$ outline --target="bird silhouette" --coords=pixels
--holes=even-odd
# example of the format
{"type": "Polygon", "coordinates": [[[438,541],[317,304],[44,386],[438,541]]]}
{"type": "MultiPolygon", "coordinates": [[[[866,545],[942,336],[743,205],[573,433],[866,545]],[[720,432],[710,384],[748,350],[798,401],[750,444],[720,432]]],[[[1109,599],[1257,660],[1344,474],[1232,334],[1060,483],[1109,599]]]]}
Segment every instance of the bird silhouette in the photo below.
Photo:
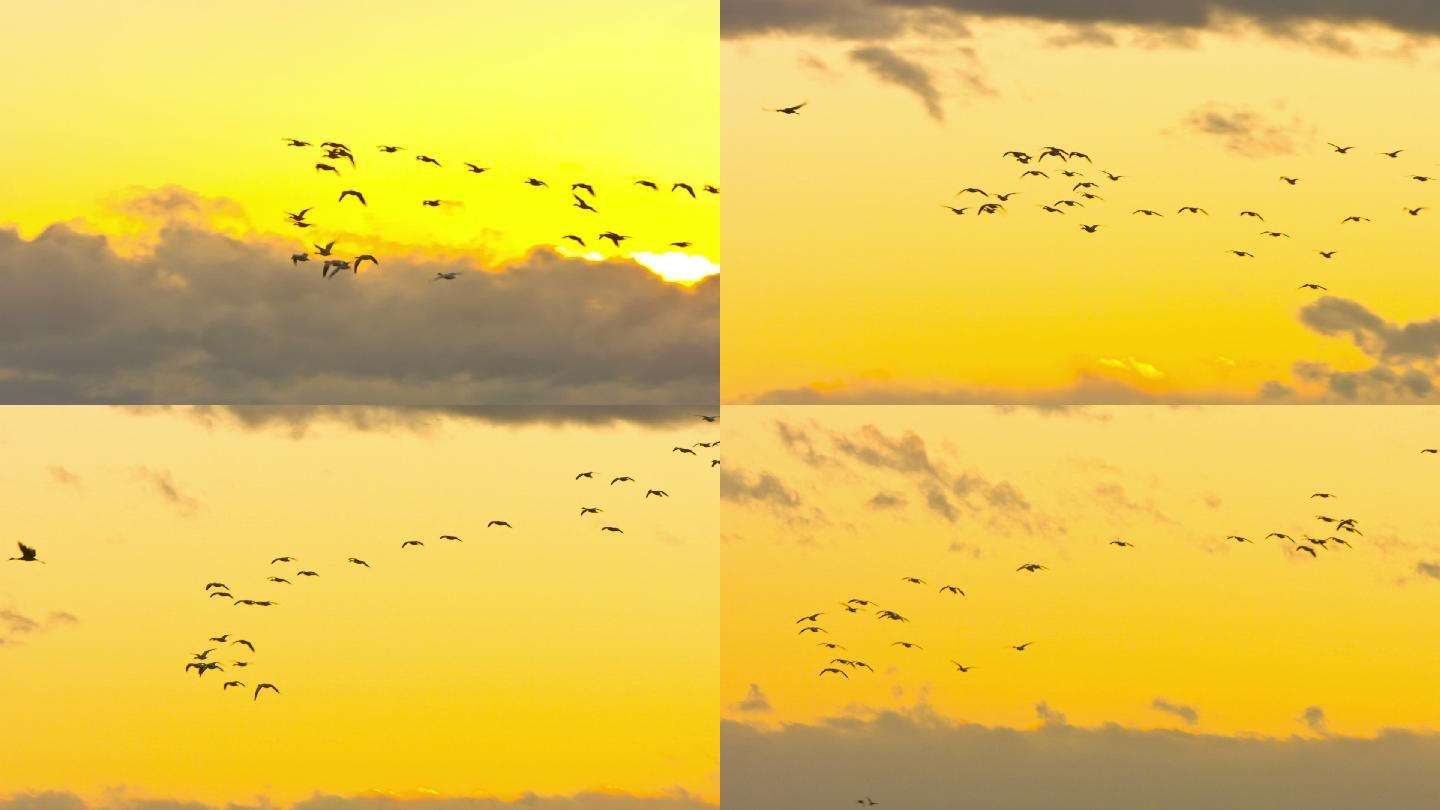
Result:
{"type": "Polygon", "coordinates": [[[352,189],[348,189],[341,192],[337,201],[342,203],[344,199],[348,197],[354,197],[364,206],[368,206],[365,197],[360,191],[352,189]]]}
{"type": "Polygon", "coordinates": [[[764,108],[768,111],[790,115],[798,114],[801,109],[808,105],[808,101],[791,106],[778,108],[764,108]]]}
{"type": "Polygon", "coordinates": [[[280,692],[277,687],[270,683],[261,683],[255,688],[252,700],[257,700],[262,690],[269,689],[274,691],[278,695],[280,692]]]}
{"type": "Polygon", "coordinates": [[[44,561],[38,559],[38,553],[36,549],[22,542],[16,542],[21,556],[9,558],[12,561],[33,562],[44,563],[44,561]]]}

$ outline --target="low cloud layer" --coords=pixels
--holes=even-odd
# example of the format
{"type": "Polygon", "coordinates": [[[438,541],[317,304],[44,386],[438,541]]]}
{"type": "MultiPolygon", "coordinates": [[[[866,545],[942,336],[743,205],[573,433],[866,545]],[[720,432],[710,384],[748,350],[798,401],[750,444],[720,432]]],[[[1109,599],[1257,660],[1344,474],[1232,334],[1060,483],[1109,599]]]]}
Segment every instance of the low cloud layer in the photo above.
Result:
{"type": "Polygon", "coordinates": [[[1188,0],[1100,2],[1078,2],[1074,0],[726,0],[721,9],[722,35],[729,38],[774,34],[808,35],[844,39],[882,39],[913,33],[952,31],[968,16],[1026,20],[1065,25],[1084,32],[1105,24],[1167,31],[1189,31],[1225,28],[1241,21],[1279,36],[1313,39],[1313,26],[1383,26],[1403,33],[1426,37],[1440,34],[1440,5],[1412,0],[1188,0]]]}
{"type": "MultiPolygon", "coordinates": [[[[1433,807],[1440,790],[1440,773],[1432,765],[1440,755],[1440,736],[1391,730],[1371,739],[1330,736],[1273,738],[1220,736],[1172,730],[1138,730],[1118,726],[1078,727],[1070,725],[1061,711],[1042,703],[1037,709],[1038,726],[1030,731],[953,722],[924,709],[763,728],[733,721],[722,723],[722,791],[728,806],[816,810],[851,806],[866,796],[885,806],[912,810],[946,810],[960,806],[1007,810],[1154,810],[1213,810],[1217,808],[1266,808],[1272,810],[1369,807],[1405,810],[1433,807]]],[[[1318,728],[1306,718],[1296,725],[1318,728]]]]}
{"type": "Polygon", "coordinates": [[[355,430],[384,432],[398,429],[426,433],[450,420],[501,425],[573,425],[595,427],[620,424],[631,424],[655,428],[666,428],[684,424],[702,425],[701,412],[694,406],[391,406],[351,405],[329,406],[196,405],[192,406],[123,406],[138,414],[180,414],[212,427],[234,427],[258,431],[277,430],[299,437],[318,425],[336,425],[355,430]]]}
{"type": "Polygon", "coordinates": [[[284,243],[231,238],[199,225],[173,221],[161,230],[153,252],[134,259],[118,255],[105,240],[57,224],[28,242],[12,231],[0,231],[0,403],[112,402],[467,404],[679,404],[717,401],[719,279],[713,276],[691,287],[669,283],[632,261],[588,262],[540,250],[495,273],[462,261],[384,256],[382,267],[323,281],[314,263],[292,267],[284,243]],[[455,281],[431,281],[438,271],[462,271],[455,281]]]}
{"type": "MultiPolygon", "coordinates": [[[[663,796],[639,796],[616,792],[586,792],[567,796],[546,796],[527,794],[512,800],[480,797],[438,797],[402,798],[384,795],[346,796],[318,794],[290,805],[287,810],[510,810],[515,807],[530,810],[713,810],[717,805],[680,792],[663,796]]],[[[116,791],[102,801],[89,802],[70,792],[34,792],[16,794],[0,800],[0,810],[253,810],[282,810],[285,806],[262,800],[253,805],[217,805],[181,800],[132,798],[116,791]]]]}
{"type": "Polygon", "coordinates": [[[1401,324],[1390,322],[1358,302],[1336,297],[1326,296],[1305,306],[1300,313],[1300,323],[1319,334],[1348,340],[1374,362],[1369,368],[1353,371],[1337,370],[1325,363],[1301,362],[1294,364],[1296,378],[1322,387],[1332,399],[1353,402],[1415,402],[1437,400],[1437,379],[1440,375],[1440,318],[1401,324]]]}

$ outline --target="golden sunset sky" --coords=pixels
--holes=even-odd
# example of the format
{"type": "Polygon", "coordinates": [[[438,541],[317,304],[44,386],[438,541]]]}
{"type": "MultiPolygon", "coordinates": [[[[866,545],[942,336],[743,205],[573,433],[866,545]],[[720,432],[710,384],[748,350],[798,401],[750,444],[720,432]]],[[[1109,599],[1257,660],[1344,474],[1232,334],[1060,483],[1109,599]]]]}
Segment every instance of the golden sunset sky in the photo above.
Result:
{"type": "MultiPolygon", "coordinates": [[[[1440,115],[1432,75],[1440,58],[1431,41],[1392,28],[1313,25],[1279,33],[1248,24],[1178,29],[1094,25],[942,14],[886,32],[810,30],[797,23],[741,29],[750,19],[780,19],[761,3],[739,2],[721,56],[727,251],[735,270],[725,297],[722,390],[725,401],[968,401],[1295,400],[1414,401],[1434,396],[1348,372],[1436,375],[1437,349],[1369,351],[1346,336],[1353,317],[1320,331],[1300,319],[1312,304],[1317,318],[1357,304],[1394,327],[1435,318],[1440,285],[1432,271],[1440,184],[1408,178],[1440,175],[1440,115]],[[1015,148],[1037,156],[1049,144],[1088,153],[1095,162],[1043,160],[1049,179],[1019,177],[1026,168],[1001,154],[1015,148]],[[1059,215],[1039,209],[1076,196],[1073,183],[1098,181],[1103,198],[1059,215]],[[984,197],[956,192],[971,186],[993,193],[1018,192],[1001,215],[976,216],[984,197]],[[809,105],[792,117],[764,110],[802,102],[809,105]],[[1187,204],[1206,208],[1210,216],[1177,215],[1187,204]],[[1164,218],[1131,215],[1139,208],[1156,209],[1164,218]],[[1234,258],[1229,249],[1250,250],[1256,259],[1234,258]],[[1260,212],[1264,222],[1238,216],[1243,209],[1260,212]],[[1338,156],[1325,142],[1356,147],[1338,156]],[[1081,223],[1103,225],[1094,236],[1080,230],[1081,223]],[[1374,221],[1340,225],[1352,213],[1374,221]],[[958,218],[940,206],[971,207],[958,218]],[[1329,292],[1296,289],[1317,282],[1329,292]],[[1428,208],[1414,218],[1402,206],[1428,208]],[[1396,160],[1377,153],[1406,149],[1396,160]],[[1260,236],[1269,228],[1292,238],[1260,236]],[[1338,250],[1328,262],[1315,251],[1338,250]],[[1059,177],[1065,167],[1085,177],[1059,177]]],[[[987,6],[984,2],[876,3],[851,4],[876,9],[987,6]]],[[[864,27],[859,13],[836,18],[835,28],[864,27]]],[[[1354,4],[1354,15],[1401,13],[1354,4]]]]}
{"type": "MultiPolygon", "coordinates": [[[[1418,452],[1440,442],[1433,408],[1093,408],[1060,412],[963,407],[774,407],[728,408],[722,551],[723,683],[727,720],[762,729],[921,708],[946,722],[1025,730],[1036,726],[1036,704],[1049,704],[1077,727],[1175,730],[1227,739],[1372,738],[1393,727],[1424,733],[1440,726],[1440,704],[1431,685],[1440,674],[1440,654],[1415,623],[1440,605],[1440,514],[1430,493],[1440,476],[1435,456],[1418,452]],[[1268,532],[1325,538],[1338,532],[1314,516],[1356,517],[1364,536],[1345,535],[1354,547],[1321,550],[1314,560],[1268,532]],[[902,624],[841,610],[851,597],[872,600],[909,618],[902,624]],[[875,670],[817,676],[836,657],[864,660],[875,670]],[[797,618],[818,611],[827,634],[798,634],[797,618]],[[1155,700],[1196,712],[1194,724],[1155,708],[1155,700]],[[1320,730],[1300,720],[1310,706],[1324,711],[1320,730]],[[821,640],[845,644],[848,650],[831,652],[816,646],[821,640]],[[938,592],[947,583],[965,589],[965,597],[938,592]],[[898,640],[919,643],[924,651],[889,646],[898,640]],[[1050,570],[1016,572],[1031,561],[1050,570]],[[950,660],[977,668],[961,675],[950,660]],[[746,701],[757,688],[767,704],[746,701]],[[1008,646],[1033,641],[1024,653],[1008,646]],[[1135,548],[1108,545],[1120,537],[1135,548]]],[[[853,750],[884,749],[895,741],[881,725],[870,738],[848,729],[853,750]]],[[[1209,762],[1196,753],[1195,773],[1209,762]]]]}
{"type": "Polygon", "coordinates": [[[169,186],[232,202],[198,214],[206,224],[236,235],[280,235],[301,249],[313,241],[341,240],[345,253],[464,255],[489,267],[518,259],[534,246],[557,246],[565,233],[580,233],[603,256],[646,253],[642,260],[669,278],[688,281],[718,270],[718,199],[702,192],[698,201],[670,188],[671,183],[718,184],[717,3],[644,1],[599,5],[571,0],[479,3],[427,0],[405,5],[364,1],[343,9],[266,0],[239,9],[161,0],[116,5],[96,0],[14,4],[0,38],[0,66],[17,78],[9,102],[12,122],[0,136],[0,170],[15,193],[0,199],[0,220],[30,237],[51,223],[78,220],[135,251],[144,249],[145,213],[124,205],[138,190],[169,186]],[[285,137],[347,143],[359,165],[338,178],[313,171],[319,150],[286,148],[285,137]],[[568,185],[581,180],[595,184],[597,215],[572,208],[568,185]],[[299,233],[282,215],[309,206],[316,227],[299,233]],[[618,251],[593,239],[610,228],[635,237],[618,251]],[[346,187],[364,191],[370,207],[335,201],[346,187]],[[632,185],[642,177],[663,184],[659,193],[632,185]],[[482,176],[465,172],[466,160],[493,169],[482,176]],[[416,162],[422,152],[440,159],[443,169],[416,162]],[[547,181],[549,190],[522,185],[530,175],[547,181]],[[407,147],[397,155],[377,152],[380,143],[407,147]],[[419,204],[432,197],[448,201],[438,211],[419,204]],[[673,240],[694,242],[688,250],[667,247],[673,240]]]}
{"type": "Polygon", "coordinates": [[[718,428],[682,412],[505,411],[245,410],[243,423],[223,410],[10,407],[0,410],[8,558],[17,539],[36,545],[46,565],[0,562],[0,706],[8,741],[0,794],[63,790],[95,803],[110,794],[223,804],[264,798],[285,805],[315,793],[409,798],[558,795],[595,791],[714,800],[719,787],[715,705],[718,671],[717,475],[705,450],[691,457],[670,448],[718,438],[718,428]],[[233,646],[214,654],[228,668],[197,677],[182,666],[225,633],[255,642],[255,654],[233,646]],[[273,608],[238,607],[203,590],[211,580],[226,583],[236,597],[275,600],[273,608]],[[253,700],[249,690],[264,680],[282,690],[253,700]],[[299,558],[292,566],[268,564],[282,554],[299,558]],[[581,505],[602,507],[601,515],[578,516],[581,505]],[[643,498],[647,488],[665,489],[669,498],[643,498]],[[293,584],[268,583],[265,577],[284,573],[293,584]],[[348,556],[366,559],[369,570],[345,563],[348,556]],[[220,690],[233,677],[249,688],[220,690]],[[485,528],[495,518],[515,528],[485,528]],[[412,537],[427,545],[400,549],[412,537]],[[608,484],[622,474],[636,483],[608,484]]]}

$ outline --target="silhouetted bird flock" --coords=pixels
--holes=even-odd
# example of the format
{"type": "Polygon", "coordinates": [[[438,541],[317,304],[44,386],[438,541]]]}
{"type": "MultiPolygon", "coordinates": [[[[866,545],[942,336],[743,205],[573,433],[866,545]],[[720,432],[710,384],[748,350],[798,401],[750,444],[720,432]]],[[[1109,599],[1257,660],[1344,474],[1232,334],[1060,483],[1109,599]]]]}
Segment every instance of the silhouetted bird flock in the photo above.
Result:
{"type": "MultiPolygon", "coordinates": [[[[315,172],[332,175],[346,185],[358,166],[355,155],[347,145],[334,141],[325,141],[316,146],[310,141],[285,137],[286,146],[297,148],[318,148],[323,158],[312,165],[315,172]]],[[[368,261],[377,268],[381,262],[371,253],[362,253],[348,259],[341,258],[333,253],[337,240],[331,240],[323,245],[317,242],[291,255],[292,265],[310,262],[313,258],[322,259],[321,278],[333,278],[347,268],[357,274],[363,262],[368,261]]],[[[599,196],[593,183],[582,180],[569,181],[566,192],[571,199],[570,206],[584,213],[601,214],[595,203],[599,196]]],[[[668,183],[670,193],[696,200],[701,196],[714,196],[720,193],[719,186],[708,183],[696,185],[683,180],[668,183]]],[[[334,205],[345,205],[347,199],[367,208],[374,202],[362,189],[345,188],[338,191],[334,205]]],[[[304,230],[318,226],[308,216],[317,206],[313,205],[284,214],[292,226],[304,230]]],[[[608,229],[594,233],[593,242],[609,241],[617,251],[632,236],[608,229]]],[[[493,172],[491,167],[469,162],[458,163],[466,174],[487,175],[493,172]]],[[[663,185],[651,179],[641,178],[633,181],[632,187],[660,193],[663,185]]],[[[417,163],[444,170],[447,163],[427,154],[416,154],[417,163]]],[[[568,233],[557,239],[557,243],[569,241],[583,248],[592,246],[583,235],[568,233]]],[[[531,188],[551,190],[550,184],[543,179],[528,176],[518,182],[531,188]]],[[[419,200],[421,206],[433,208],[455,205],[458,201],[433,198],[419,200]]],[[[380,145],[377,150],[383,155],[398,156],[406,147],[395,145],[380,145]]],[[[668,241],[665,246],[683,250],[695,244],[688,239],[668,241]]],[[[455,280],[461,272],[437,272],[432,281],[455,280]]]]}

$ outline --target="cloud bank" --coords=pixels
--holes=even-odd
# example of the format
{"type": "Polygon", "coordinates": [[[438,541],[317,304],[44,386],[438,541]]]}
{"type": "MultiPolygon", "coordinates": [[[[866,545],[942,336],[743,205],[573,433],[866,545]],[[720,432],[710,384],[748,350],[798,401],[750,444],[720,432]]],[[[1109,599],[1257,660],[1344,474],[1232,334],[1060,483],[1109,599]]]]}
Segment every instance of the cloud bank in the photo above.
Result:
{"type": "MultiPolygon", "coordinates": [[[[583,792],[568,796],[547,796],[527,794],[512,800],[483,797],[398,797],[386,795],[345,796],[318,794],[290,805],[288,810],[509,810],[514,807],[529,810],[714,810],[716,805],[681,792],[663,796],[640,796],[617,792],[583,792]]],[[[19,793],[0,799],[0,810],[280,810],[281,806],[262,799],[253,805],[214,805],[192,801],[132,798],[118,791],[98,802],[88,802],[72,792],[43,792],[19,793]]]]}
{"type": "Polygon", "coordinates": [[[323,281],[314,263],[292,267],[283,241],[236,238],[175,219],[162,229],[152,252],[133,259],[116,253],[105,240],[56,224],[28,242],[12,231],[0,231],[0,403],[141,403],[472,404],[681,404],[717,401],[719,279],[713,276],[691,287],[670,283],[631,261],[590,262],[539,249],[513,265],[491,272],[464,261],[382,256],[383,267],[323,281]],[[462,271],[454,282],[431,281],[439,271],[462,271]]]}
{"type": "MultiPolygon", "coordinates": [[[[763,728],[733,721],[722,723],[722,792],[728,806],[818,810],[850,806],[863,797],[906,810],[946,810],[959,806],[1006,810],[1123,810],[1245,808],[1288,810],[1371,807],[1404,810],[1433,807],[1440,790],[1440,772],[1432,766],[1440,751],[1440,735],[1388,730],[1372,739],[1330,736],[1274,738],[1218,736],[1171,730],[1140,730],[1111,725],[1090,728],[1069,725],[1063,713],[1042,703],[1036,710],[1041,723],[1033,731],[990,727],[939,718],[926,708],[763,728]]],[[[1312,706],[1301,721],[1316,729],[1310,719],[1324,713],[1312,706]]]]}

